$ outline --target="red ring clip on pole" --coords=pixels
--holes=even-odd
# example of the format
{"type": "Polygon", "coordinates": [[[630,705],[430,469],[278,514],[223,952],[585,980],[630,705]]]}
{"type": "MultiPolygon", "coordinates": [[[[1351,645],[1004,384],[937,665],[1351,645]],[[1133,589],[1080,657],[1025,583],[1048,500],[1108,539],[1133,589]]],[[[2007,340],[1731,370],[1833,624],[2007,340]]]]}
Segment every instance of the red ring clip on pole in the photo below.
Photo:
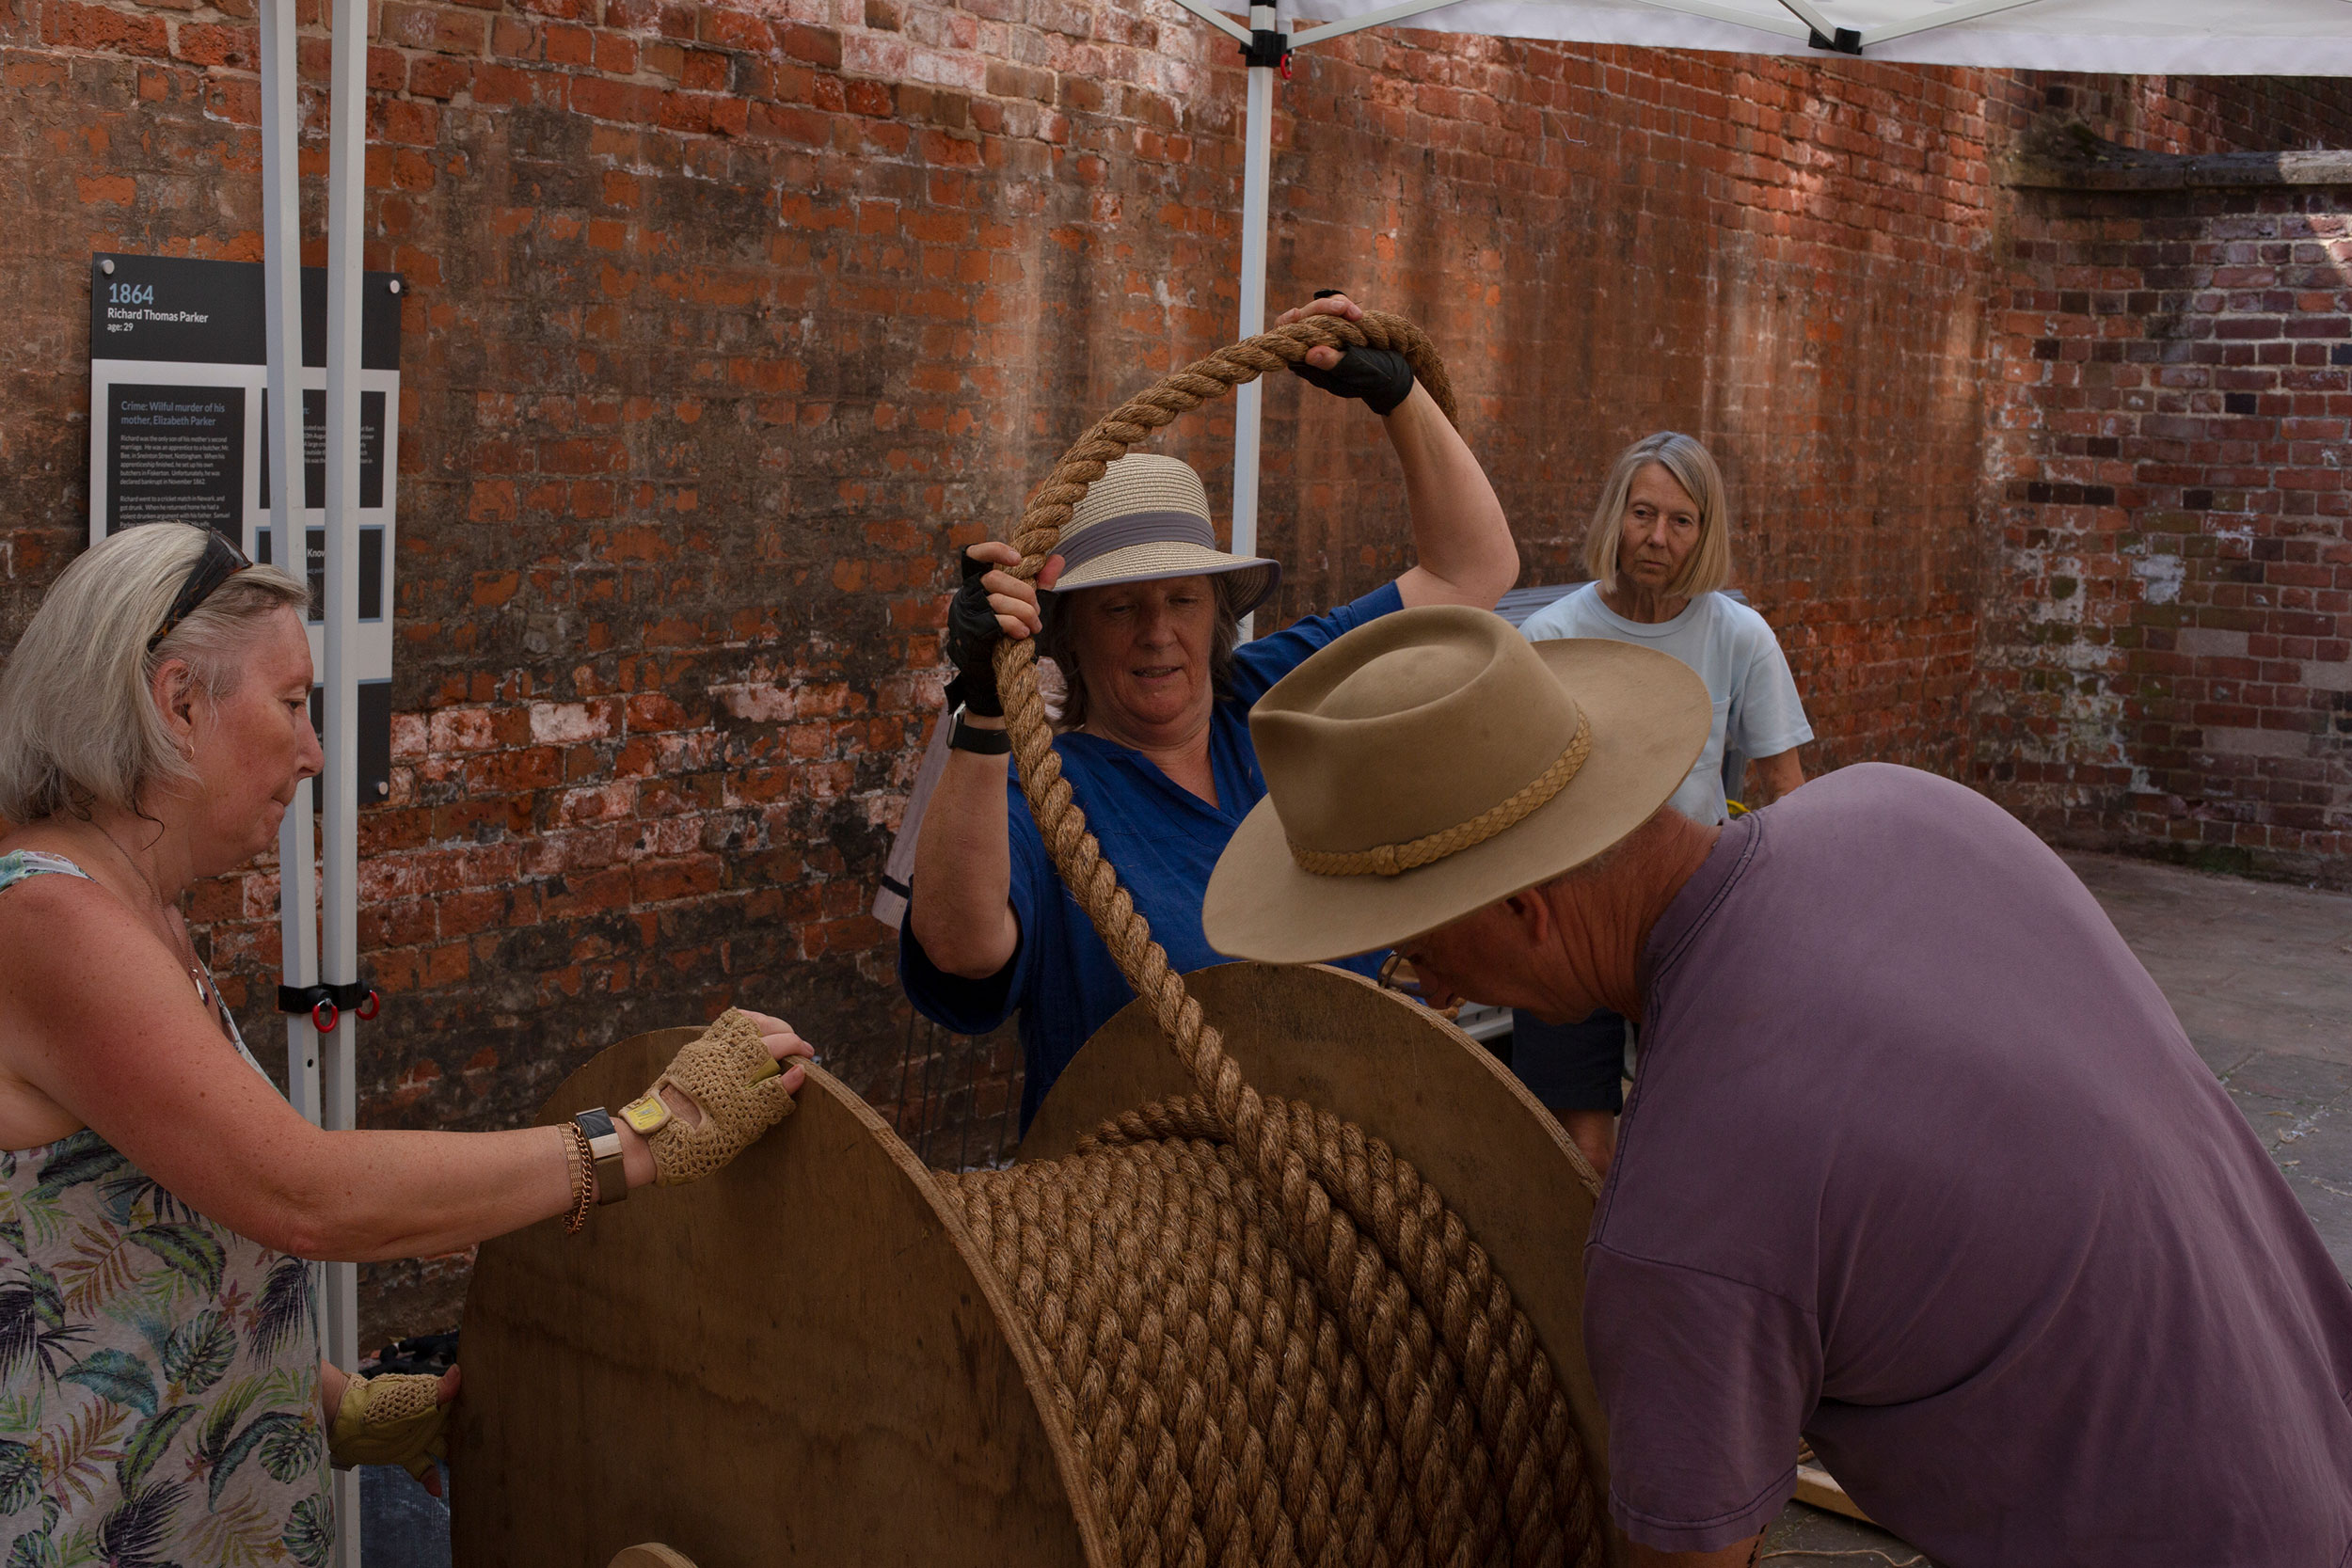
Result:
{"type": "Polygon", "coordinates": [[[343,1011],[349,1010],[360,1021],[372,1021],[381,1013],[381,997],[375,990],[355,982],[341,987],[322,984],[306,987],[278,987],[278,1010],[290,1016],[309,1012],[313,1026],[322,1034],[333,1034],[343,1011]]]}

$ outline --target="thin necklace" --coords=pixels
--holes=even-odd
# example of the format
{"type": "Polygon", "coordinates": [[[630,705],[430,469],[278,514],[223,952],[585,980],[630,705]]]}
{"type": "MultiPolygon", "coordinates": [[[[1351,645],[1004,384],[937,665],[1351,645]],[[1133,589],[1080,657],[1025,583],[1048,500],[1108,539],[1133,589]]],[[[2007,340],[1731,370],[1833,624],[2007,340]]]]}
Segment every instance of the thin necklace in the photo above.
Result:
{"type": "Polygon", "coordinates": [[[103,825],[91,819],[90,824],[107,843],[109,847],[148,889],[157,912],[163,916],[163,927],[167,950],[177,945],[179,950],[175,956],[181,959],[195,987],[199,1004],[210,1005],[204,972],[194,952],[192,942],[182,933],[180,942],[176,944],[171,941],[173,929],[169,917],[169,908],[147,872],[112,836],[103,825]]]}

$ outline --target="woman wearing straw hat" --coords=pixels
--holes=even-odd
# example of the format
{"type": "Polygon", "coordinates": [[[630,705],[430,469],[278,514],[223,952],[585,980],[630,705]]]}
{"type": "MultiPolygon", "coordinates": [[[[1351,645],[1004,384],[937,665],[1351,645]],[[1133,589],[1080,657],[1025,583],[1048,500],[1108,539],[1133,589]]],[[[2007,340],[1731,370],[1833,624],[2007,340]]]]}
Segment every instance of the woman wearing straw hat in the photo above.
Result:
{"type": "MultiPolygon", "coordinates": [[[[999,638],[1039,635],[1067,682],[1057,753],[1104,849],[1180,973],[1225,960],[1200,934],[1200,900],[1218,853],[1264,789],[1247,727],[1250,706],[1277,679],[1343,632],[1408,605],[1464,604],[1489,609],[1516,578],[1519,560],[1502,510],[1475,457],[1397,354],[1315,348],[1299,373],[1336,395],[1360,398],[1380,417],[1404,470],[1417,562],[1398,578],[1352,602],[1238,647],[1238,622],[1270,595],[1280,578],[1278,562],[1218,551],[1201,481],[1184,462],[1135,453],[1110,465],[1062,531],[1060,552],[1038,577],[1046,598],[1005,571],[1019,556],[997,541],[966,551],[965,582],[950,610],[949,656],[957,668],[949,760],[924,814],[899,955],[901,983],[923,1014],[958,1033],[983,1034],[1018,1010],[1026,1068],[1022,1127],[1079,1046],[1133,996],[1108,952],[1059,881],[1011,773],[990,658],[999,638]]],[[[1362,313],[1336,294],[1283,315],[1362,313]]],[[[1371,974],[1377,960],[1359,957],[1348,965],[1371,974]]]]}

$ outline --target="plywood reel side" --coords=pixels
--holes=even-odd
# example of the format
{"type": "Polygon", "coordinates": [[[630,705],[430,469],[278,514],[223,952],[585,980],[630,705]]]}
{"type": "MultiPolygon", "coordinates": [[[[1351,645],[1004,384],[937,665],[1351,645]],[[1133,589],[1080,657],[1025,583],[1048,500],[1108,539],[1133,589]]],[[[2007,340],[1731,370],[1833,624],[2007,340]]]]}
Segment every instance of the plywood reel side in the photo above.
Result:
{"type": "MultiPolygon", "coordinates": [[[[1360,1126],[1415,1164],[1445,1196],[1515,1291],[1567,1395],[1597,1495],[1607,1497],[1607,1425],[1583,1352],[1582,1253],[1594,1209],[1595,1176],[1551,1116],[1488,1052],[1431,1009],[1348,972],[1327,967],[1234,963],[1189,973],[1184,980],[1250,1082],[1263,1093],[1306,1102],[1360,1126]]],[[[1056,1081],[1016,1154],[1021,1162],[1063,1157],[1100,1124],[1136,1106],[1196,1089],[1147,1006],[1129,1005],[1098,1031],[1056,1081]]],[[[1624,1562],[1627,1544],[1613,1524],[1603,1526],[1611,1563],[1624,1562]]]]}
{"type": "MultiPolygon", "coordinates": [[[[868,1107],[818,1069],[792,1117],[714,1178],[675,1189],[641,1188],[627,1203],[596,1211],[577,1237],[552,1220],[482,1245],[461,1341],[467,1379],[452,1434],[454,1561],[467,1568],[584,1568],[643,1541],[662,1541],[705,1568],[787,1563],[1095,1566],[1108,1562],[1028,1336],[914,1156],[868,1107]]],[[[695,1030],[666,1030],[618,1043],[575,1073],[548,1103],[542,1122],[634,1098],[695,1030]]]]}

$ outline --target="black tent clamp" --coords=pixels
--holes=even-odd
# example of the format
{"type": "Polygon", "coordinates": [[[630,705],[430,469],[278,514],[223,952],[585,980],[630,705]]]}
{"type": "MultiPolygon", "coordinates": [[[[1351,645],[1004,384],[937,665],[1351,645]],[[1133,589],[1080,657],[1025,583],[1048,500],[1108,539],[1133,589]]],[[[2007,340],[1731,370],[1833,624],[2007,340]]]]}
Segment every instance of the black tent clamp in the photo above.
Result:
{"type": "Polygon", "coordinates": [[[1292,76],[1291,55],[1292,51],[1289,35],[1274,29],[1252,29],[1248,44],[1239,46],[1238,52],[1247,66],[1279,68],[1285,80],[1292,76]]]}
{"type": "Polygon", "coordinates": [[[1817,29],[1809,29],[1808,44],[1811,48],[1859,56],[1863,54],[1862,35],[1855,28],[1836,27],[1833,36],[1826,37],[1817,29]]]}
{"type": "Polygon", "coordinates": [[[321,1034],[331,1034],[337,1026],[342,1011],[350,1010],[360,1021],[372,1021],[379,1014],[381,1004],[377,991],[357,982],[338,986],[320,984],[305,987],[278,987],[278,1011],[288,1015],[310,1012],[314,1026],[321,1034]]]}

